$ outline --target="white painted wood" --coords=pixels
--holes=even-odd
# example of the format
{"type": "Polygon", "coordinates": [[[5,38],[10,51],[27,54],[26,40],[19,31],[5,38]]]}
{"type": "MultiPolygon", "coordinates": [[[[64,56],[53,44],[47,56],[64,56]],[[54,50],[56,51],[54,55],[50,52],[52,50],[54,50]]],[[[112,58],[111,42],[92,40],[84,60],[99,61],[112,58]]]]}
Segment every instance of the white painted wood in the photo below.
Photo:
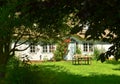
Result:
{"type": "MultiPolygon", "coordinates": [[[[16,56],[22,57],[23,56],[28,55],[29,59],[33,61],[37,61],[50,60],[53,58],[54,54],[51,52],[49,52],[43,53],[43,49],[41,45],[39,44],[35,46],[35,51],[37,52],[32,53],[30,52],[30,48],[26,49],[28,50],[22,51],[18,51],[16,52],[16,56]]],[[[65,56],[65,60],[72,60],[72,57],[75,53],[76,48],[76,44],[77,43],[73,42],[69,44],[68,49],[69,51],[67,55],[65,56]]],[[[100,43],[102,44],[98,43],[97,43],[93,44],[94,49],[95,48],[98,48],[99,50],[103,50],[104,52],[107,51],[112,44],[104,43],[105,44],[100,43]]],[[[82,55],[91,55],[94,53],[92,52],[84,52],[83,49],[83,42],[79,42],[78,45],[79,48],[81,49],[82,55]]],[[[22,49],[26,48],[29,44],[28,42],[28,44],[24,44],[16,48],[21,49],[22,49]]],[[[56,45],[54,45],[54,46],[56,50],[56,45]]],[[[14,44],[14,42],[12,45],[13,48],[14,44]]]]}

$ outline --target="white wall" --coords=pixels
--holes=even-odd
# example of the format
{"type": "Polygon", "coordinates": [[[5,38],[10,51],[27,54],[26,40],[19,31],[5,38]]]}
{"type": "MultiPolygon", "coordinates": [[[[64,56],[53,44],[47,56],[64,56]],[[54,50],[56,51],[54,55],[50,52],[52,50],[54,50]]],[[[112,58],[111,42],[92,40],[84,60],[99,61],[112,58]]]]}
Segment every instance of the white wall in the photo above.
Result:
{"type": "MultiPolygon", "coordinates": [[[[33,61],[47,60],[48,60],[52,59],[53,55],[53,53],[47,52],[49,53],[44,53],[43,54],[42,49],[43,51],[42,46],[38,45],[36,47],[36,51],[37,52],[33,53],[30,52],[30,48],[27,49],[23,51],[17,51],[15,52],[16,56],[21,57],[19,58],[26,56],[24,55],[28,55],[28,58],[33,61]]],[[[29,44],[24,44],[18,47],[16,48],[20,50],[22,49],[25,49],[28,45],[29,47],[29,44]]],[[[13,42],[12,46],[12,48],[14,44],[13,42]]],[[[54,45],[54,47],[55,47],[55,46],[54,45]]]]}
{"type": "MultiPolygon", "coordinates": [[[[30,48],[26,49],[28,50],[22,51],[18,51],[16,52],[16,56],[22,57],[23,56],[28,55],[29,59],[34,61],[47,60],[45,59],[49,60],[53,58],[54,54],[52,53],[46,52],[48,53],[44,53],[43,54],[42,49],[43,51],[42,46],[38,45],[36,47],[36,52],[35,53],[31,53],[30,50],[30,48]]],[[[66,56],[65,59],[68,60],[72,60],[73,55],[75,51],[74,47],[76,47],[76,44],[74,43],[70,43],[68,47],[69,52],[66,56]]],[[[97,44],[97,43],[93,45],[95,49],[96,48],[97,48],[101,50],[104,50],[104,52],[108,50],[108,48],[113,44],[97,44]]],[[[79,43],[78,46],[81,50],[83,56],[84,55],[86,54],[89,55],[93,54],[93,52],[83,52],[83,44],[81,43],[79,43]]],[[[22,45],[16,48],[21,49],[22,49],[26,48],[29,44],[24,44],[22,45]]],[[[12,46],[12,48],[14,44],[13,42],[12,46]]],[[[56,48],[56,45],[53,46],[56,48]]]]}
{"type": "Polygon", "coordinates": [[[113,45],[111,44],[106,44],[108,43],[104,44],[106,43],[102,44],[95,44],[95,48],[96,48],[102,51],[102,52],[106,52],[109,48],[109,47],[113,45]]]}

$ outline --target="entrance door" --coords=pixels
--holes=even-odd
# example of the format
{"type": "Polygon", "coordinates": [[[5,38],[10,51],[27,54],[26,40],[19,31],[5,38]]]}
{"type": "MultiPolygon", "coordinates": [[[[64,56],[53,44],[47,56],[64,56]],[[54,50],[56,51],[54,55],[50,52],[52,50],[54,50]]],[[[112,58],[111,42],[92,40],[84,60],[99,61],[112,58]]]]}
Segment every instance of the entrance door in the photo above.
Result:
{"type": "Polygon", "coordinates": [[[68,46],[68,53],[65,57],[65,60],[72,60],[72,58],[76,50],[76,43],[70,43],[68,46]]]}

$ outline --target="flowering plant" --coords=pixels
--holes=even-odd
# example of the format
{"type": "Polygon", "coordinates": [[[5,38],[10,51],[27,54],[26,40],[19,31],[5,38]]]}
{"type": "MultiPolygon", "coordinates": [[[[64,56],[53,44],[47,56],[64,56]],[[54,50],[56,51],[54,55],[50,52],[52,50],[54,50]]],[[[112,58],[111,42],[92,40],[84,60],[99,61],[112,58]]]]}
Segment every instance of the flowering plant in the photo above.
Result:
{"type": "Polygon", "coordinates": [[[56,61],[59,61],[64,59],[64,57],[68,52],[68,44],[70,43],[70,39],[66,39],[64,40],[60,42],[59,41],[56,49],[54,53],[54,57],[56,61]]]}

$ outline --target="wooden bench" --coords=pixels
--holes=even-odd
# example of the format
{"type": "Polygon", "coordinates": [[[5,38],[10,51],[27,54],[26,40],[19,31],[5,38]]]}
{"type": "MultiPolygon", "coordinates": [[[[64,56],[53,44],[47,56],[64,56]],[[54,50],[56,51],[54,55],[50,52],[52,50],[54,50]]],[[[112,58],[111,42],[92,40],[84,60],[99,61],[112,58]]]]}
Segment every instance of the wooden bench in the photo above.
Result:
{"type": "Polygon", "coordinates": [[[77,55],[74,55],[72,60],[72,64],[91,64],[91,61],[92,57],[90,56],[82,56],[79,54],[75,54],[77,55]]]}

